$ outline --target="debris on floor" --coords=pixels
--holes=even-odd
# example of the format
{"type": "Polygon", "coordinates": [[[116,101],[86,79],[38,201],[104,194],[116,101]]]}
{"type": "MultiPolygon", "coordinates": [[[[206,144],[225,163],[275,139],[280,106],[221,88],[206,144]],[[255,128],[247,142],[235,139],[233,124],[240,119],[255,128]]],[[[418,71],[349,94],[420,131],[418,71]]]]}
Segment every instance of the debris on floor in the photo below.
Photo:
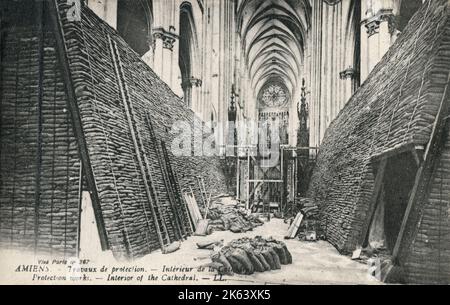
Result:
{"type": "Polygon", "coordinates": [[[256,215],[250,214],[244,209],[238,208],[236,206],[228,205],[214,205],[209,211],[208,217],[209,221],[209,232],[218,231],[227,231],[229,230],[234,233],[242,233],[247,232],[252,230],[256,227],[264,224],[264,221],[260,217],[256,215]]]}
{"type": "Polygon", "coordinates": [[[162,251],[165,254],[169,254],[175,252],[179,250],[181,246],[181,242],[177,241],[176,241],[163,248],[162,251]]]}
{"type": "Polygon", "coordinates": [[[314,201],[308,198],[298,198],[293,205],[290,210],[290,214],[286,221],[291,224],[285,237],[287,239],[292,239],[296,237],[300,240],[307,241],[317,241],[320,237],[319,233],[320,229],[319,220],[319,210],[318,206],[314,202],[314,201]],[[295,212],[296,214],[291,214],[295,212]]]}
{"type": "Polygon", "coordinates": [[[292,222],[289,228],[285,237],[285,239],[292,239],[296,237],[304,216],[302,212],[299,212],[296,216],[294,220],[292,222]]]}
{"type": "Polygon", "coordinates": [[[204,218],[203,217],[200,211],[195,197],[193,193],[193,191],[192,190],[190,194],[186,192],[183,194],[186,205],[188,207],[189,215],[191,220],[193,231],[197,230],[197,225],[200,220],[204,218]]]}
{"type": "Polygon", "coordinates": [[[217,247],[222,247],[223,245],[223,240],[219,240],[221,241],[215,241],[197,242],[196,244],[199,250],[200,249],[209,250],[213,250],[217,247]]]}
{"type": "Polygon", "coordinates": [[[263,272],[281,269],[282,265],[292,264],[292,257],[285,243],[271,238],[265,238],[258,236],[254,238],[243,238],[234,240],[218,251],[214,252],[211,256],[212,261],[220,274],[226,274],[230,275],[234,273],[239,274],[250,275],[256,272],[263,272]]]}

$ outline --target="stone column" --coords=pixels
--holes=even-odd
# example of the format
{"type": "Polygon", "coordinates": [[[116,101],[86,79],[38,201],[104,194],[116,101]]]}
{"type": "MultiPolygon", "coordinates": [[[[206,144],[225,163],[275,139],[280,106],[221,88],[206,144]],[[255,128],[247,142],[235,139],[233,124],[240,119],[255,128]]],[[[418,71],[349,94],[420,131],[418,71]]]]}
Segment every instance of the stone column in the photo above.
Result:
{"type": "Polygon", "coordinates": [[[372,70],[379,62],[389,49],[393,42],[393,37],[395,33],[395,17],[393,11],[393,4],[391,0],[367,0],[362,2],[362,16],[365,16],[362,22],[361,37],[361,82],[364,82],[372,70]]]}
{"type": "Polygon", "coordinates": [[[153,66],[155,73],[157,73],[165,83],[167,83],[176,93],[181,94],[181,85],[176,83],[173,76],[175,72],[178,67],[178,62],[174,63],[174,47],[179,37],[175,32],[175,28],[170,26],[168,30],[161,27],[153,29],[153,47],[154,53],[153,66]],[[175,90],[180,87],[178,91],[175,90]]]}
{"type": "Polygon", "coordinates": [[[201,93],[202,80],[198,78],[192,77],[190,78],[191,92],[191,109],[193,109],[196,113],[201,109],[199,109],[201,93]]]}
{"type": "Polygon", "coordinates": [[[183,80],[183,81],[181,85],[183,91],[183,95],[184,103],[188,108],[192,108],[192,85],[189,78],[188,80],[183,80]]]}
{"type": "Polygon", "coordinates": [[[345,89],[345,95],[346,95],[350,96],[354,83],[353,83],[356,77],[356,73],[357,73],[354,68],[350,67],[348,67],[348,68],[340,72],[340,78],[341,80],[344,84],[343,85],[345,89]]]}

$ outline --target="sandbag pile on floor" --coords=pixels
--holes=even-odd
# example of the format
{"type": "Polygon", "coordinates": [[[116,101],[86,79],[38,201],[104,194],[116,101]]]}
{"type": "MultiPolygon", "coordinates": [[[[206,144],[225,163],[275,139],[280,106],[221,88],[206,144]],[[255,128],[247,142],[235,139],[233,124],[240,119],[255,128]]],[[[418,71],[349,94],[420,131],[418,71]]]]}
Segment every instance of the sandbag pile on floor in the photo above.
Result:
{"type": "Polygon", "coordinates": [[[310,201],[305,201],[301,211],[304,216],[303,220],[299,228],[298,233],[299,240],[314,241],[320,238],[321,234],[319,218],[319,208],[314,202],[310,201]]]}
{"type": "Polygon", "coordinates": [[[250,275],[256,272],[263,272],[281,269],[281,265],[287,265],[292,263],[292,257],[285,243],[271,238],[266,239],[261,237],[243,238],[234,240],[217,252],[214,252],[211,256],[212,261],[216,264],[219,273],[232,275],[234,273],[239,274],[250,275]]]}
{"type": "MultiPolygon", "coordinates": [[[[285,222],[290,224],[292,226],[293,222],[297,219],[295,216],[300,214],[297,213],[302,213],[301,221],[296,229],[295,235],[301,240],[315,241],[321,236],[319,208],[313,200],[309,198],[296,198],[295,203],[290,211],[291,212],[295,211],[295,215],[292,214],[286,215],[285,222]]],[[[291,238],[295,238],[292,235],[291,238]]]]}
{"type": "Polygon", "coordinates": [[[253,230],[255,227],[260,226],[265,223],[256,216],[251,214],[247,214],[245,210],[237,208],[236,206],[224,205],[216,205],[208,211],[209,226],[209,232],[218,231],[230,231],[234,233],[242,233],[253,230]]]}

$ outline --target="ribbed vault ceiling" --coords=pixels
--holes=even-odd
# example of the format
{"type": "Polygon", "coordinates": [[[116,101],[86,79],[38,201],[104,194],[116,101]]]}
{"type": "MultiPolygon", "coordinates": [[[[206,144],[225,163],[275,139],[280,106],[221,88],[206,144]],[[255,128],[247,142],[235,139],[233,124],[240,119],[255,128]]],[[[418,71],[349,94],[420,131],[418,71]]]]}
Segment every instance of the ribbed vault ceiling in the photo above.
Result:
{"type": "Polygon", "coordinates": [[[309,0],[240,0],[238,7],[238,28],[240,33],[245,54],[246,63],[249,69],[249,75],[254,92],[258,93],[264,85],[273,82],[283,82],[292,95],[294,88],[299,87],[301,68],[303,57],[307,30],[310,22],[310,9],[309,0]]]}

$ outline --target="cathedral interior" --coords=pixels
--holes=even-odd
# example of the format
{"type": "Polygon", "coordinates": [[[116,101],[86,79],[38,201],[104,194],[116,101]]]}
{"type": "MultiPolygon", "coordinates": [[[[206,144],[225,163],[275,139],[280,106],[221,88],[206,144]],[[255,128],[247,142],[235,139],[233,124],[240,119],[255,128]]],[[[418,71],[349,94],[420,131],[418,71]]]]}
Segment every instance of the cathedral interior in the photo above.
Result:
{"type": "Polygon", "coordinates": [[[228,202],[249,221],[251,214],[266,218],[264,226],[286,231],[292,223],[298,226],[287,247],[302,247],[304,240],[320,240],[348,261],[380,259],[379,282],[450,284],[450,3],[446,0],[84,0],[6,1],[1,2],[0,205],[0,247],[63,256],[80,256],[84,248],[111,251],[117,260],[135,259],[166,251],[172,242],[188,243],[204,219],[209,221],[208,234],[223,230],[246,232],[235,218],[228,223],[216,216],[224,212],[220,202],[228,202]],[[196,212],[200,222],[192,220],[196,212]]]}

